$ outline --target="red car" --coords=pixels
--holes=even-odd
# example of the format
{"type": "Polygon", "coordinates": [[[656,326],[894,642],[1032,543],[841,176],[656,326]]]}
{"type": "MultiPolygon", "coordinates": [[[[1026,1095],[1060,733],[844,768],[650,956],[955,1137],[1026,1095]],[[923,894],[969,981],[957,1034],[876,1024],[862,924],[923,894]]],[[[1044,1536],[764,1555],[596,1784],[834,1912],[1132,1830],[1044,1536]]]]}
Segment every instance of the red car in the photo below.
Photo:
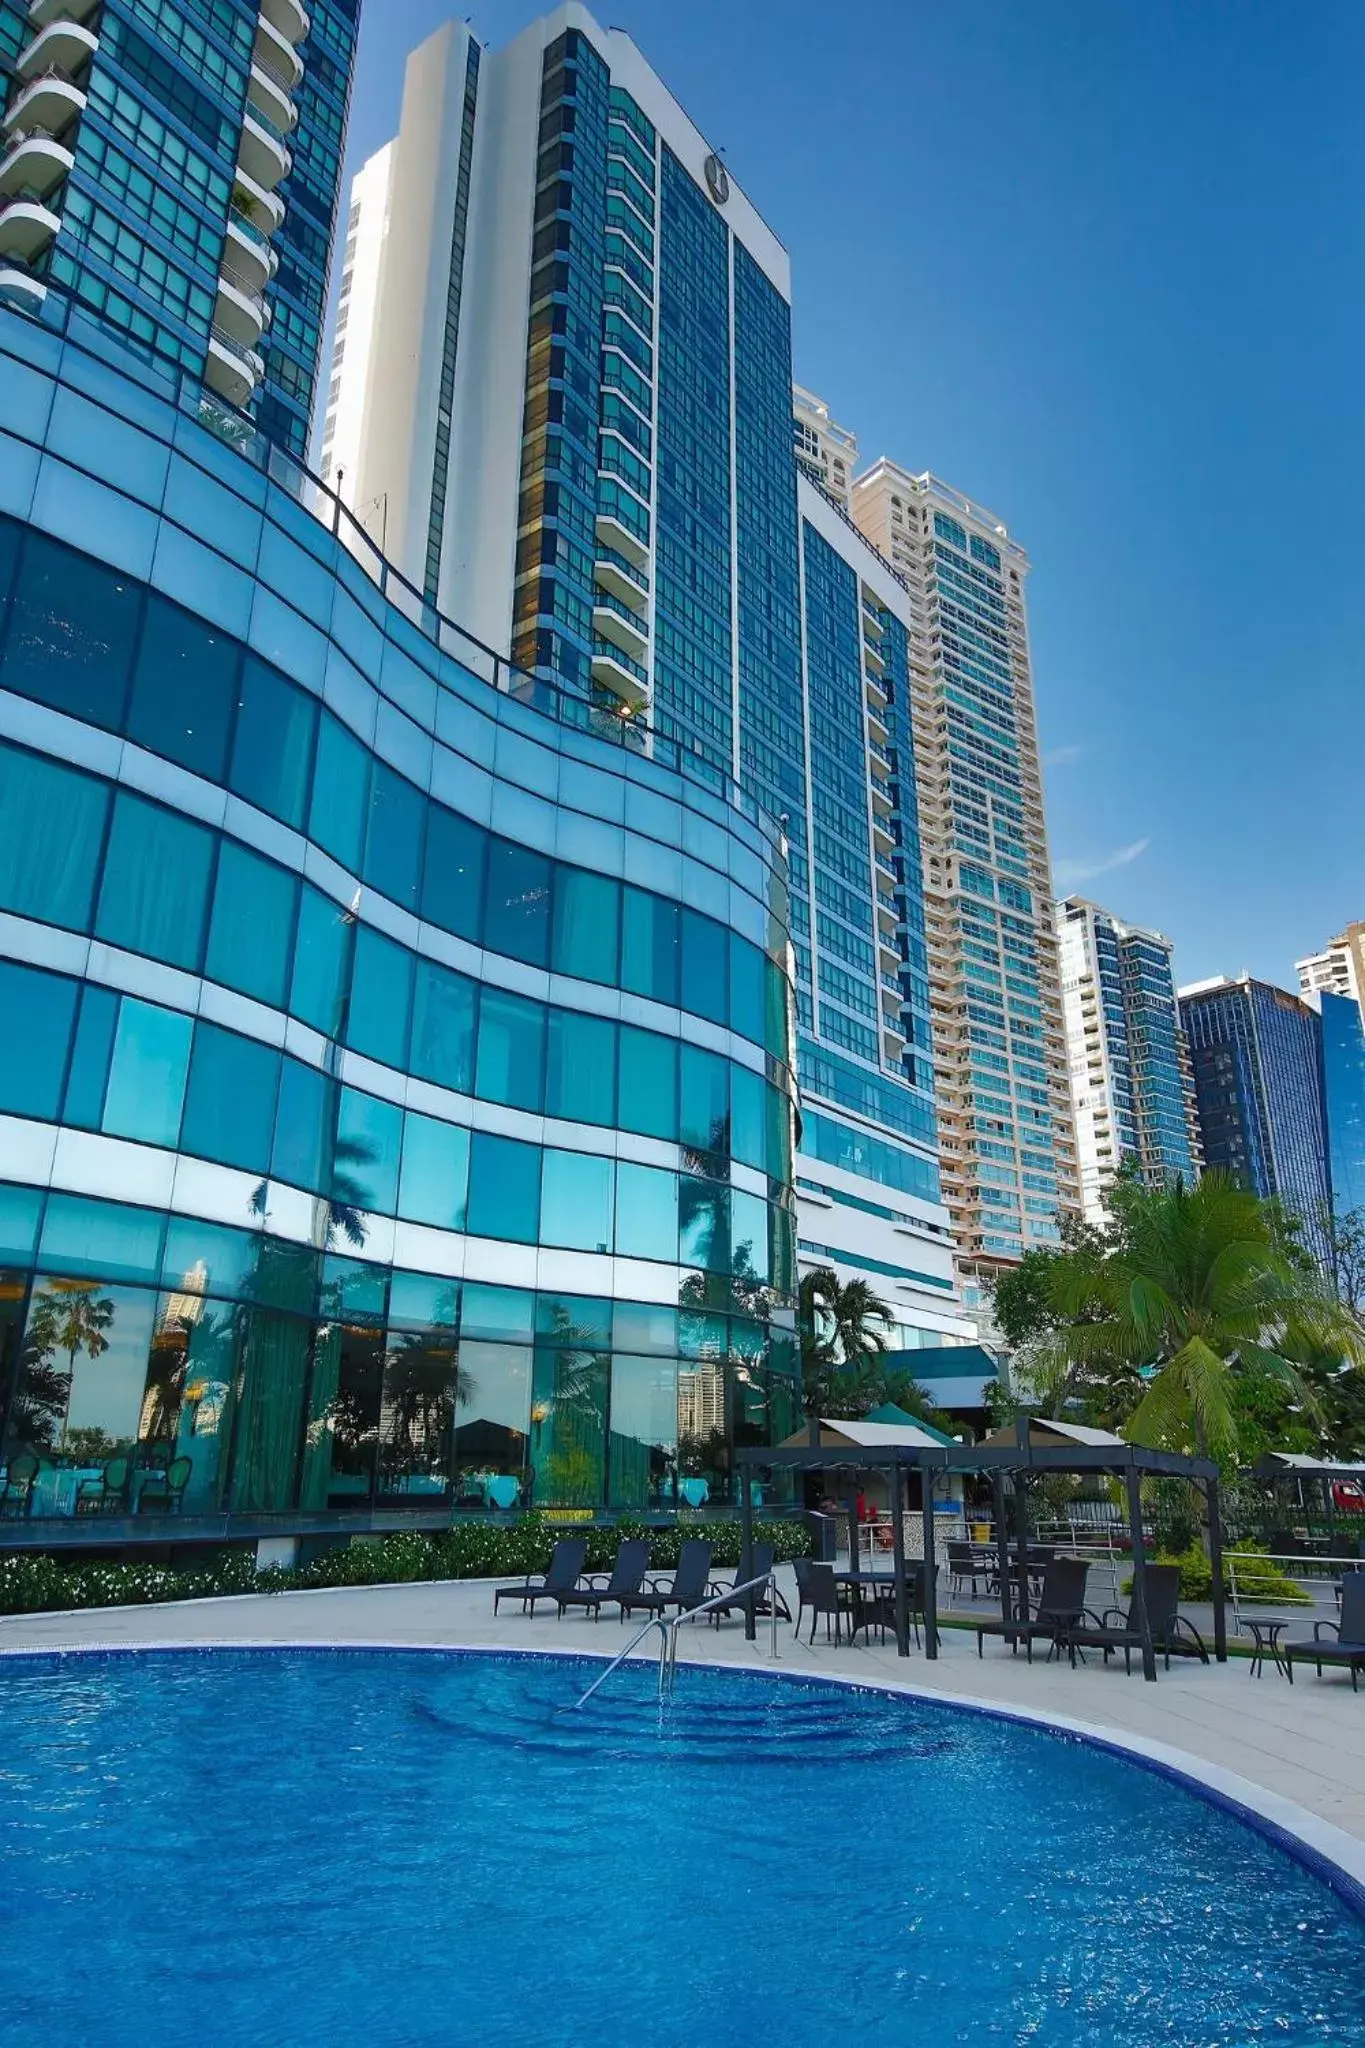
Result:
{"type": "Polygon", "coordinates": [[[1365,1485],[1355,1480],[1337,1480],[1332,1483],[1332,1497],[1335,1508],[1340,1511],[1353,1514],[1365,1514],[1365,1485]]]}

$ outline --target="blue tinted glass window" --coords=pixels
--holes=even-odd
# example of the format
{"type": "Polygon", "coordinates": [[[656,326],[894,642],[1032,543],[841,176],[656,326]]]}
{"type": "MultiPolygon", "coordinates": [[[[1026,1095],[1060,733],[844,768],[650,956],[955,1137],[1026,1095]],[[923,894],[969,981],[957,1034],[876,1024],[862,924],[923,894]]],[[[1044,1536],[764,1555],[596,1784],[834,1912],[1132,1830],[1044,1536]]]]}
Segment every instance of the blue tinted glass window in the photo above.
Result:
{"type": "Polygon", "coordinates": [[[730,1265],[729,1210],[730,1189],[722,1183],[684,1174],[679,1177],[679,1260],[681,1264],[708,1272],[727,1273],[730,1265]]]}
{"type": "Polygon", "coordinates": [[[548,962],[551,879],[551,863],[545,856],[493,836],[489,839],[484,943],[488,949],[543,967],[548,962]]]}
{"type": "Polygon", "coordinates": [[[410,1059],[410,1071],[422,1078],[465,1094],[473,1092],[476,984],[466,977],[436,963],[419,957],[416,962],[410,1059]]]}
{"type": "Polygon", "coordinates": [[[163,1253],[162,1282],[170,1290],[234,1298],[251,1295],[261,1240],[256,1233],[189,1218],[172,1217],[168,1224],[163,1253]]]}
{"type": "Polygon", "coordinates": [[[777,1089],[768,1086],[766,1090],[766,1171],[770,1177],[785,1182],[791,1179],[792,1116],[789,1100],[777,1089]]]}
{"type": "Polygon", "coordinates": [[[625,989],[675,1007],[679,999],[680,922],[678,904],[628,885],[624,888],[621,983],[625,989]]]}
{"type": "Polygon", "coordinates": [[[619,1123],[624,1129],[670,1141],[678,1137],[678,1041],[628,1025],[621,1025],[619,1052],[619,1123]]]}
{"type": "Polygon", "coordinates": [[[0,1111],[51,1121],[58,1116],[79,985],[70,979],[0,961],[0,1111]]]}
{"type": "Polygon", "coordinates": [[[107,787],[94,778],[7,746],[0,746],[0,908],[81,932],[89,929],[109,798],[107,787]]]}
{"type": "Polygon", "coordinates": [[[684,1145],[694,1149],[723,1154],[729,1151],[728,1104],[728,1064],[716,1055],[685,1044],[681,1050],[680,1140],[684,1145]]]}
{"type": "Polygon", "coordinates": [[[488,835],[483,828],[434,803],[429,810],[421,908],[423,919],[447,931],[477,942],[481,936],[488,835]]]}
{"type": "Polygon", "coordinates": [[[732,1062],[730,1069],[731,1147],[733,1157],[761,1171],[765,1169],[765,1151],[764,1106],[765,1084],[761,1075],[732,1062]]]}
{"type": "Polygon", "coordinates": [[[125,996],[121,1002],[106,1092],[103,1127],[107,1133],[165,1147],[175,1147],[179,1134],[193,1026],[191,1017],[125,996]]]}
{"type": "Polygon", "coordinates": [[[63,1114],[65,1122],[97,1129],[102,1122],[106,1085],[119,1009],[119,999],[113,992],[88,984],[83,988],[63,1114]]]}
{"type": "Polygon", "coordinates": [[[342,1030],[355,928],[342,906],[305,883],[301,892],[293,978],[289,1006],[293,1013],[328,1038],[337,1038],[342,1030]]]}
{"type": "Polygon", "coordinates": [[[537,1243],[539,1216],[540,1148],[477,1130],[471,1134],[468,1228],[471,1234],[505,1241],[532,1244],[537,1243]]]}
{"type": "Polygon", "coordinates": [[[279,1051],[201,1021],[195,1029],[181,1140],[184,1151],[245,1170],[264,1173],[269,1167],[281,1062],[279,1051]]]}
{"type": "Polygon", "coordinates": [[[363,924],[356,929],[352,988],[347,1039],[352,1047],[374,1059],[400,1069],[406,1066],[412,995],[413,957],[403,946],[363,924]]]}
{"type": "Polygon", "coordinates": [[[465,1230],[469,1159],[469,1132],[463,1128],[409,1111],[406,1115],[397,1213],[405,1219],[449,1230],[465,1230]]]}
{"type": "Polygon", "coordinates": [[[356,874],[360,873],[369,800],[370,755],[363,745],[326,710],[320,718],[309,827],[310,836],[344,867],[356,874]]]}
{"type": "Polygon", "coordinates": [[[159,1212],[79,1197],[53,1194],[48,1198],[39,1251],[40,1263],[49,1271],[70,1275],[90,1275],[105,1280],[142,1280],[155,1284],[160,1274],[165,1217],[159,1212]]]}
{"type": "Polygon", "coordinates": [[[607,1254],[612,1250],[614,1161],[605,1158],[574,1152],[547,1149],[543,1154],[540,1232],[541,1244],[607,1254]]]}
{"type": "Polygon", "coordinates": [[[460,1282],[432,1275],[394,1271],[390,1283],[389,1321],[391,1325],[454,1329],[460,1320],[460,1282]]]}
{"type": "Polygon", "coordinates": [[[676,1174],[621,1160],[617,1172],[616,1252],[620,1255],[672,1264],[678,1261],[678,1199],[676,1174]]]}
{"type": "Polygon", "coordinates": [[[116,795],[96,922],[97,935],[108,942],[194,972],[201,960],[215,837],[209,830],[122,790],[116,795]]]}
{"type": "Polygon", "coordinates": [[[571,1011],[550,1010],[548,1022],[545,1114],[586,1123],[609,1125],[615,1121],[616,1086],[617,1028],[611,1021],[571,1011]]]}
{"type": "Polygon", "coordinates": [[[354,1212],[369,1210],[388,1215],[394,1214],[397,1196],[403,1117],[398,1106],[343,1087],[339,1111],[332,1188],[333,1207],[341,1213],[334,1219],[342,1236],[354,1244],[354,1229],[363,1230],[363,1219],[354,1212]]]}
{"type": "Polygon", "coordinates": [[[336,1117],[336,1084],[316,1068],[287,1056],[283,1061],[271,1163],[271,1175],[287,1184],[311,1190],[323,1190],[328,1184],[336,1117]]]}
{"type": "Polygon", "coordinates": [[[732,1245],[731,1268],[737,1279],[755,1286],[767,1286],[770,1277],[768,1204],[760,1198],[744,1190],[731,1189],[731,1227],[732,1245]]]}
{"type": "Polygon", "coordinates": [[[225,770],[229,732],[241,655],[236,642],[155,593],[149,591],[127,722],[128,736],[143,746],[209,779],[221,782],[225,770]]]}
{"type": "Polygon", "coordinates": [[[226,837],[220,847],[205,966],[208,978],[278,1009],[286,1005],[299,885],[293,875],[226,837]]]}
{"type": "Polygon", "coordinates": [[[555,880],[552,953],[551,964],[555,972],[610,986],[618,985],[621,886],[616,880],[560,865],[555,880]]]}
{"type": "Polygon", "coordinates": [[[418,906],[426,800],[412,784],[382,761],[373,762],[364,868],[365,881],[395,902],[415,912],[418,906]]]}
{"type": "Polygon", "coordinates": [[[737,934],[730,933],[730,977],[729,1020],[732,1029],[760,1045],[764,1043],[766,958],[757,948],[737,934]]]}
{"type": "Polygon", "coordinates": [[[784,1062],[788,1060],[790,1049],[790,985],[783,971],[770,959],[765,964],[765,1031],[764,1042],[767,1050],[784,1062]]]}
{"type": "Polygon", "coordinates": [[[719,1024],[727,1022],[727,932],[711,918],[685,907],[682,912],[682,953],[681,998],[682,1006],[719,1024]]]}
{"type": "Polygon", "coordinates": [[[76,718],[120,731],[141,610],[142,588],[135,581],[32,530],[27,536],[13,603],[0,687],[45,703],[76,718]]]}
{"type": "Polygon", "coordinates": [[[315,700],[255,657],[247,655],[243,670],[232,755],[231,786],[238,795],[294,828],[303,829],[318,708],[315,700]]]}
{"type": "Polygon", "coordinates": [[[0,518],[0,639],[2,639],[24,530],[14,521],[0,518]]]}
{"type": "Polygon", "coordinates": [[[481,993],[475,1092],[484,1099],[538,1112],[543,1104],[545,1013],[543,1006],[530,1000],[485,984],[481,993]]]}

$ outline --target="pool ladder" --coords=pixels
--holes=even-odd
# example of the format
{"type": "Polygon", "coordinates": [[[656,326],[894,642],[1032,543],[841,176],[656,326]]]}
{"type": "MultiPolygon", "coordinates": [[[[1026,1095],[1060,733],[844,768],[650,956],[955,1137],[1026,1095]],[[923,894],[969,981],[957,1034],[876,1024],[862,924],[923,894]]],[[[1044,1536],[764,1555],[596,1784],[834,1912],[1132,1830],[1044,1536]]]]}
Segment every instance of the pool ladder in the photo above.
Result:
{"type": "Polygon", "coordinates": [[[650,1633],[658,1630],[660,1637],[658,1694],[661,1700],[671,1698],[674,1688],[678,1633],[682,1626],[717,1608],[733,1604],[736,1596],[767,1587],[770,1625],[770,1656],[777,1660],[777,1579],[774,1571],[731,1587],[669,1620],[657,1615],[646,1622],[569,1710],[580,1710],[650,1633]]]}

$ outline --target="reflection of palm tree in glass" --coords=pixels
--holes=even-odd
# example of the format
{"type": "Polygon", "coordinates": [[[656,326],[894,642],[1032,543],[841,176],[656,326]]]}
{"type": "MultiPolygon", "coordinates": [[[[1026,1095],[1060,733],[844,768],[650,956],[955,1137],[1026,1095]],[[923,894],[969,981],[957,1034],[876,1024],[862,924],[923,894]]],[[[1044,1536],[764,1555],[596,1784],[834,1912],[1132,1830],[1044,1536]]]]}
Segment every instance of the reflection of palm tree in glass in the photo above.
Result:
{"type": "Polygon", "coordinates": [[[45,1424],[41,1440],[51,1443],[53,1426],[64,1417],[77,1357],[83,1354],[94,1360],[110,1348],[105,1332],[115,1323],[116,1304],[107,1297],[96,1295],[97,1282],[52,1279],[33,1299],[26,1345],[25,1385],[19,1408],[27,1404],[45,1424]],[[52,1361],[57,1353],[66,1353],[66,1370],[55,1369],[52,1361]]]}
{"type": "Polygon", "coordinates": [[[383,1463],[390,1482],[419,1470],[429,1472],[449,1467],[457,1407],[469,1405],[477,1391],[473,1377],[460,1365],[454,1330],[437,1326],[427,1330],[396,1333],[385,1360],[384,1385],[383,1463]]]}
{"type": "MultiPolygon", "coordinates": [[[[323,1213],[323,1250],[332,1250],[341,1239],[355,1249],[362,1249],[367,1239],[365,1217],[370,1189],[360,1170],[376,1164],[377,1151],[364,1140],[338,1136],[334,1142],[330,1195],[317,1205],[323,1213]]],[[[249,1204],[251,1212],[265,1220],[268,1210],[269,1182],[263,1179],[253,1191],[249,1204]]]]}
{"type": "MultiPolygon", "coordinates": [[[[595,1348],[595,1335],[574,1325],[567,1310],[558,1302],[553,1309],[553,1345],[538,1346],[539,1357],[553,1359],[553,1389],[548,1397],[538,1399],[532,1416],[539,1410],[550,1431],[550,1455],[546,1461],[537,1495],[548,1505],[596,1506],[600,1498],[605,1436],[605,1398],[610,1355],[595,1348]]],[[[537,1442],[543,1432],[537,1427],[537,1442]]]]}

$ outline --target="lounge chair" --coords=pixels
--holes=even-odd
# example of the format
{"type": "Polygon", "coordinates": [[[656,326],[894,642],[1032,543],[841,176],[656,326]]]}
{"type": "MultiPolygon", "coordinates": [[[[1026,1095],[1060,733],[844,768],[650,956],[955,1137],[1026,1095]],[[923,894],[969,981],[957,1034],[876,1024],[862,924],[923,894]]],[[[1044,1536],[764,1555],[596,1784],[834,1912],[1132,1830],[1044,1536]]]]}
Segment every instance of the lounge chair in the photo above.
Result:
{"type": "Polygon", "coordinates": [[[584,1584],[574,1587],[561,1596],[561,1614],[566,1607],[579,1606],[592,1611],[594,1619],[599,1619],[603,1603],[612,1600],[620,1602],[640,1591],[648,1569],[649,1545],[647,1538],[631,1538],[620,1541],[611,1574],[589,1575],[584,1584]]]}
{"type": "MultiPolygon", "coordinates": [[[[1209,1657],[1200,1633],[1179,1611],[1179,1567],[1175,1565],[1148,1565],[1145,1575],[1148,1625],[1153,1648],[1163,1653],[1167,1670],[1172,1653],[1197,1656],[1206,1665],[1209,1657]]],[[[1112,1652],[1123,1650],[1127,1672],[1131,1673],[1132,1651],[1143,1649],[1144,1637],[1137,1624],[1135,1599],[1126,1611],[1111,1607],[1099,1616],[1086,1612],[1079,1627],[1067,1631],[1066,1642],[1073,1668],[1078,1650],[1102,1648],[1106,1664],[1112,1652]]]]}
{"type": "Polygon", "coordinates": [[[638,1611],[663,1615],[673,1606],[681,1613],[703,1605],[711,1590],[710,1578],[713,1547],[709,1539],[691,1538],[684,1541],[679,1551],[679,1564],[667,1586],[656,1580],[636,1593],[621,1595],[621,1616],[638,1611]]]}
{"type": "Polygon", "coordinates": [[[978,1656],[983,1655],[983,1639],[987,1634],[1004,1636],[1016,1654],[1019,1642],[1023,1640],[1030,1663],[1034,1638],[1048,1641],[1053,1649],[1065,1643],[1070,1630],[1081,1623],[1084,1613],[1084,1599],[1088,1564],[1071,1558],[1059,1558],[1046,1565],[1036,1610],[1032,1618],[1023,1617],[1016,1620],[977,1623],[978,1656]]]}
{"type": "Polygon", "coordinates": [[[500,1587],[495,1592],[495,1615],[503,1598],[518,1599],[533,1613],[539,1598],[555,1601],[562,1619],[567,1596],[576,1588],[586,1561],[587,1543],[583,1538],[568,1538],[556,1542],[548,1570],[538,1582],[530,1574],[522,1585],[500,1587]]]}
{"type": "Polygon", "coordinates": [[[1340,1623],[1315,1622],[1313,1639],[1282,1644],[1281,1653],[1292,1685],[1294,1659],[1312,1662],[1321,1678],[1324,1664],[1342,1665],[1350,1670],[1353,1691],[1358,1690],[1358,1673],[1365,1664],[1365,1569],[1343,1575],[1340,1623]]]}
{"type": "MultiPolygon", "coordinates": [[[[722,1589],[735,1597],[711,1610],[713,1620],[718,1626],[721,1619],[737,1612],[743,1614],[752,1599],[755,1615],[767,1615],[771,1611],[768,1599],[763,1589],[755,1586],[751,1593],[738,1593],[737,1588],[751,1580],[766,1577],[773,1572],[775,1554],[773,1545],[753,1545],[751,1568],[746,1574],[740,1566],[736,1568],[735,1580],[729,1588],[722,1589]]],[[[778,1616],[786,1621],[791,1621],[790,1609],[780,1591],[774,1588],[778,1616]]]]}

